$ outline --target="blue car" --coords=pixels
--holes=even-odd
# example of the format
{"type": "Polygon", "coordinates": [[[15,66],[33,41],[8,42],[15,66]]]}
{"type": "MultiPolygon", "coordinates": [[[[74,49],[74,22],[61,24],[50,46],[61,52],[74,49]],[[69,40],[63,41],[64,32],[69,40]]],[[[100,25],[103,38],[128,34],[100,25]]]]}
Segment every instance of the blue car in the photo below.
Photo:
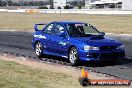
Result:
{"type": "Polygon", "coordinates": [[[66,58],[68,59],[71,65],[78,65],[80,61],[84,62],[95,61],[114,61],[125,58],[125,54],[124,45],[120,42],[116,40],[106,37],[105,38],[105,33],[98,30],[93,26],[89,24],[81,22],[52,22],[48,24],[35,24],[35,28],[34,26],[35,31],[32,41],[32,48],[34,49],[37,56],[37,57],[41,58],[43,54],[51,55],[66,58]],[[40,30],[39,26],[43,27],[42,28],[42,30],[40,30]]]}

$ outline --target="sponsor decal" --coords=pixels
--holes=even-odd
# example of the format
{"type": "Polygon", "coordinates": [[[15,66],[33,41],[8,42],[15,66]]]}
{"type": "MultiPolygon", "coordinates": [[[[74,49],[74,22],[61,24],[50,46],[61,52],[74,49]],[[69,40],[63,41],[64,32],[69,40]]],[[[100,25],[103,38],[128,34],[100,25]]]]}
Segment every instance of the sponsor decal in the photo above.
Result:
{"type": "Polygon", "coordinates": [[[107,86],[130,86],[131,85],[131,81],[130,80],[118,79],[90,79],[89,76],[89,72],[83,68],[82,69],[82,74],[80,78],[79,76],[79,81],[82,86],[90,86],[88,85],[97,86],[104,86],[102,85],[107,86]]]}
{"type": "Polygon", "coordinates": [[[59,44],[63,46],[66,46],[67,43],[60,41],[59,44]]]}
{"type": "Polygon", "coordinates": [[[42,35],[36,35],[35,33],[34,37],[37,38],[46,39],[46,37],[42,35]]]}

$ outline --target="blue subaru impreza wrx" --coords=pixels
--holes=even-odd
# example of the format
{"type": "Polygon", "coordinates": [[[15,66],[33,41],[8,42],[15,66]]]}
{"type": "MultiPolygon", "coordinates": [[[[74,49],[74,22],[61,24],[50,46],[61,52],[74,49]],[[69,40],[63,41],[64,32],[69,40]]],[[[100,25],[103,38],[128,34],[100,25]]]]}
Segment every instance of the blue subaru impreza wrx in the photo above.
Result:
{"type": "Polygon", "coordinates": [[[52,22],[48,24],[35,24],[35,28],[34,26],[35,31],[32,41],[32,48],[34,49],[37,56],[37,57],[41,58],[43,54],[45,54],[57,56],[67,58],[71,64],[72,65],[76,65],[81,61],[87,62],[88,61],[114,61],[125,58],[125,54],[124,45],[120,42],[119,41],[103,36],[106,34],[103,32],[101,32],[91,25],[86,23],[80,22],[52,22]],[[43,30],[39,30],[39,26],[43,26],[43,30]],[[47,26],[44,26],[45,25],[47,26]]]}

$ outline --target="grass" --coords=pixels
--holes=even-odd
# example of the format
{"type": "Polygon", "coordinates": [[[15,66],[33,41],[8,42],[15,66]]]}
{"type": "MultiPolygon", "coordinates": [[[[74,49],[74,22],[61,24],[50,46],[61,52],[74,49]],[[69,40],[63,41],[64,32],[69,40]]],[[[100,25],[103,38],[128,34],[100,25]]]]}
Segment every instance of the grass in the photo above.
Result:
{"type": "Polygon", "coordinates": [[[99,29],[101,31],[112,33],[123,33],[132,34],[132,15],[93,15],[77,14],[51,14],[35,13],[30,13],[32,14],[26,13],[0,13],[0,30],[9,30],[26,31],[32,31],[34,30],[33,27],[35,23],[43,23],[43,22],[47,23],[53,21],[65,21],[63,20],[70,21],[80,21],[92,24],[93,25],[99,29]]]}
{"type": "Polygon", "coordinates": [[[0,88],[81,88],[81,87],[78,82],[78,80],[72,77],[68,76],[64,74],[51,72],[46,70],[38,69],[34,69],[30,67],[18,64],[14,62],[8,62],[0,60],[0,88]]]}
{"type": "MultiPolygon", "coordinates": [[[[59,72],[57,73],[42,69],[35,69],[31,67],[23,65],[21,65],[15,62],[9,61],[11,62],[7,61],[0,60],[0,88],[84,88],[81,86],[80,85],[78,81],[78,78],[72,77],[67,75],[63,73],[59,73],[59,72]]],[[[91,88],[97,88],[95,87],[102,88],[129,88],[127,87],[123,87],[117,86],[113,87],[111,86],[112,87],[102,86],[90,86],[90,87],[91,88]]],[[[89,88],[89,85],[88,87],[86,88],[89,88]]]]}

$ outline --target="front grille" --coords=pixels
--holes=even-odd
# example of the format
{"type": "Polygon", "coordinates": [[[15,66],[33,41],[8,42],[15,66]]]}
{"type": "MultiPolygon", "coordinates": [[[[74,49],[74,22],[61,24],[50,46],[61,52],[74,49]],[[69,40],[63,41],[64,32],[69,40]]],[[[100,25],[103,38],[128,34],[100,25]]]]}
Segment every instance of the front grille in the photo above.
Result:
{"type": "Polygon", "coordinates": [[[125,56],[125,52],[112,52],[110,53],[89,53],[87,54],[88,58],[90,58],[99,59],[99,58],[103,60],[106,59],[113,59],[124,58],[125,56]]]}
{"type": "Polygon", "coordinates": [[[93,53],[92,55],[92,59],[93,58],[97,59],[99,56],[99,54],[97,53],[93,53]]]}
{"type": "Polygon", "coordinates": [[[104,59],[104,58],[108,59],[111,58],[109,59],[114,59],[119,57],[119,53],[102,53],[100,56],[100,58],[104,59]]]}
{"type": "Polygon", "coordinates": [[[118,47],[116,46],[102,46],[101,45],[100,50],[114,50],[118,47]]]}

